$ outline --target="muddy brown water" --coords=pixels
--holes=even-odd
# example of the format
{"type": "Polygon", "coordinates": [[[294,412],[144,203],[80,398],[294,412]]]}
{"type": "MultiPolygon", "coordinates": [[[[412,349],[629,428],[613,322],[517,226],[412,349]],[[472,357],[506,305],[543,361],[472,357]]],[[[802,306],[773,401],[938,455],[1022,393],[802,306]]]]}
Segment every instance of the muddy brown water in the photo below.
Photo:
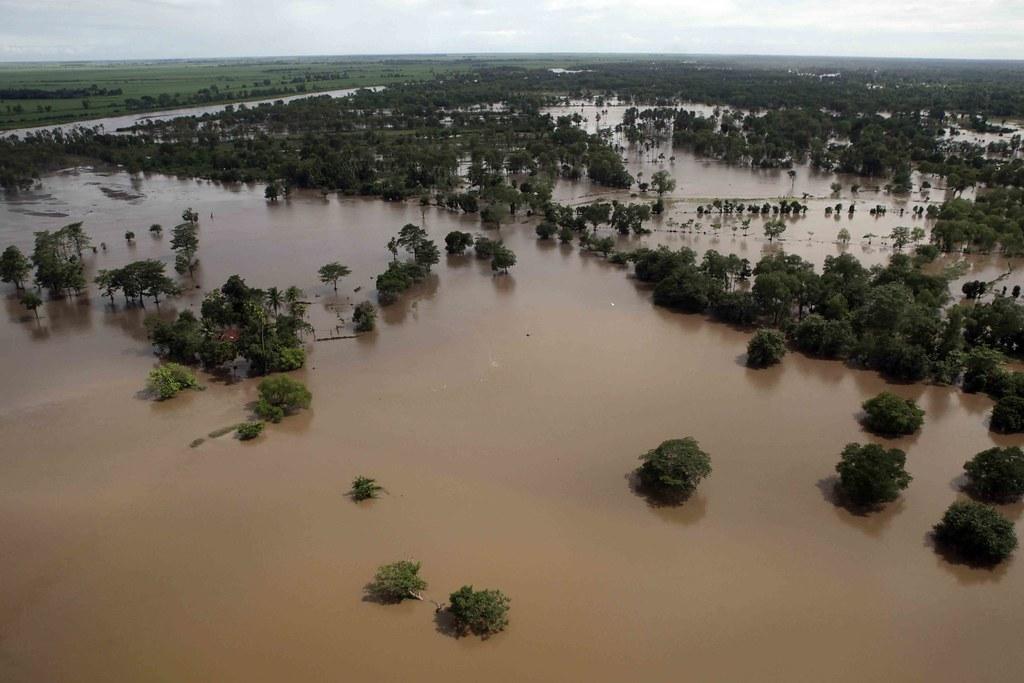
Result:
{"type": "MultiPolygon", "coordinates": [[[[246,417],[256,383],[204,381],[208,389],[157,404],[138,396],[152,357],[136,310],[110,309],[94,292],[83,302],[48,302],[37,325],[4,290],[0,408],[0,678],[6,681],[263,680],[724,680],[1019,680],[1023,668],[1024,574],[1019,556],[992,571],[951,564],[933,551],[927,532],[958,493],[963,461],[991,445],[1021,442],[987,431],[991,400],[942,387],[885,384],[876,374],[791,354],[776,368],[753,372],[742,365],[748,332],[652,307],[649,292],[603,259],[537,240],[523,218],[500,231],[520,260],[509,276],[492,276],[485,261],[444,255],[430,278],[382,313],[378,332],[355,339],[310,343],[309,367],[298,373],[314,394],[312,409],[271,427],[252,445],[221,436],[189,449],[191,440],[246,417]],[[871,440],[855,419],[861,402],[884,388],[917,399],[928,415],[919,435],[889,442],[906,450],[913,482],[901,499],[878,514],[857,517],[832,502],[833,467],[845,443],[871,440]],[[450,638],[428,602],[383,606],[363,600],[363,588],[379,564],[405,558],[420,559],[431,597],[441,600],[464,583],[503,589],[512,599],[510,628],[489,641],[450,638]],[[640,454],[669,437],[694,436],[712,456],[714,472],[690,501],[678,508],[654,507],[631,489],[628,477],[640,454]],[[388,494],[359,506],[343,496],[353,476],[377,477],[388,494]]],[[[200,290],[161,306],[163,314],[198,305],[202,293],[237,271],[253,286],[302,286],[313,302],[311,320],[320,333],[349,328],[350,305],[373,295],[372,278],[391,258],[383,244],[402,224],[422,220],[417,205],[303,196],[267,206],[260,187],[223,188],[209,183],[84,170],[48,177],[38,190],[0,203],[0,243],[31,244],[31,231],[80,219],[107,251],[86,257],[91,270],[149,256],[170,261],[168,232],[154,240],[145,228],[155,221],[169,228],[186,205],[201,215],[200,290]],[[316,267],[336,258],[353,268],[337,295],[316,281],[316,267]],[[138,235],[133,247],[122,236],[129,227],[138,235]]],[[[756,235],[667,232],[692,216],[693,203],[680,196],[644,243],[735,251],[754,260],[772,246],[756,235]]],[[[839,249],[821,198],[781,245],[818,263],[839,249]]],[[[889,216],[840,219],[856,236],[849,249],[867,263],[882,262],[892,252],[859,236],[901,223],[889,216]]],[[[429,208],[424,223],[437,240],[451,229],[478,231],[476,220],[429,208]]],[[[1007,265],[994,258],[969,263],[973,273],[998,273],[1007,265]]],[[[576,201],[593,188],[566,183],[557,192],[576,201]]],[[[1024,507],[1002,508],[1018,525],[1024,507]]]]}

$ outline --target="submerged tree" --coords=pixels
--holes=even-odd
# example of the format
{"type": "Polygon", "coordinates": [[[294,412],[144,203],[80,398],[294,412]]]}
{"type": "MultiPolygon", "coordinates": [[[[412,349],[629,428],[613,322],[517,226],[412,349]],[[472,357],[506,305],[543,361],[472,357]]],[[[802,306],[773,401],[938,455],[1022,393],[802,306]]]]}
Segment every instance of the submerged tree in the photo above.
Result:
{"type": "Polygon", "coordinates": [[[308,408],[311,402],[311,394],[304,384],[285,375],[278,375],[263,379],[258,386],[259,399],[255,409],[256,414],[262,418],[274,422],[280,422],[282,418],[304,408],[308,408]]]}
{"type": "Polygon", "coordinates": [[[147,381],[147,389],[160,400],[166,400],[173,397],[183,390],[190,388],[198,388],[199,384],[194,373],[186,367],[174,362],[169,362],[156,367],[149,373],[147,381]]]}
{"type": "Polygon", "coordinates": [[[186,222],[175,226],[172,230],[171,248],[175,253],[175,269],[180,274],[188,273],[190,278],[194,278],[194,270],[198,263],[196,256],[199,244],[197,224],[193,222],[186,222]]]}
{"type": "Polygon", "coordinates": [[[901,490],[906,489],[913,478],[904,470],[906,458],[905,453],[898,449],[886,449],[876,444],[867,444],[849,443],[843,450],[840,462],[836,466],[836,470],[839,474],[839,489],[850,502],[857,506],[869,507],[895,500],[901,490]]]}
{"type": "Polygon", "coordinates": [[[500,243],[496,243],[493,248],[491,265],[492,271],[507,274],[509,269],[516,264],[516,256],[514,252],[500,243]]]}
{"type": "Polygon", "coordinates": [[[650,186],[658,195],[660,199],[664,194],[672,192],[676,186],[676,182],[667,171],[660,170],[651,175],[650,186]]]}
{"type": "Polygon", "coordinates": [[[967,561],[985,565],[997,564],[1007,558],[1017,546],[1017,540],[1013,524],[993,508],[987,505],[971,501],[958,501],[949,506],[942,519],[934,528],[934,534],[937,544],[951,550],[967,561]]]}
{"type": "Polygon", "coordinates": [[[910,399],[904,399],[889,392],[883,392],[861,404],[865,412],[864,424],[871,431],[882,436],[902,436],[911,434],[919,430],[923,422],[925,411],[917,407],[916,403],[910,399]]]}
{"type": "Polygon", "coordinates": [[[780,362],[786,352],[785,337],[777,330],[766,328],[758,329],[749,341],[747,351],[747,366],[753,368],[765,368],[780,362]]]}
{"type": "Polygon", "coordinates": [[[508,624],[509,598],[499,590],[474,590],[471,585],[466,585],[450,595],[448,611],[454,619],[456,632],[461,635],[472,634],[487,638],[503,630],[508,624]]]}
{"type": "Polygon", "coordinates": [[[662,442],[658,447],[639,457],[643,464],[636,470],[641,485],[655,493],[683,499],[690,495],[701,481],[711,474],[710,456],[700,448],[698,442],[690,436],[682,439],[673,439],[662,442]]]}
{"type": "Polygon", "coordinates": [[[24,283],[31,271],[32,263],[14,244],[6,248],[0,258],[0,281],[15,284],[15,289],[21,291],[24,287],[24,283]]]}
{"type": "Polygon", "coordinates": [[[334,291],[337,292],[338,280],[350,274],[350,269],[338,262],[330,262],[319,269],[318,274],[321,282],[333,284],[334,291]]]}
{"type": "Polygon", "coordinates": [[[375,329],[377,310],[371,302],[367,301],[363,301],[354,308],[353,315],[353,320],[356,332],[369,332],[375,329]]]}
{"type": "Polygon", "coordinates": [[[39,316],[38,309],[43,303],[41,297],[33,291],[27,291],[22,295],[20,300],[22,305],[28,310],[32,312],[35,316],[36,321],[39,322],[39,316]]]}
{"type": "Polygon", "coordinates": [[[404,560],[384,565],[378,568],[373,579],[367,587],[369,593],[383,602],[398,603],[405,599],[423,600],[422,593],[427,587],[427,582],[419,576],[421,566],[419,562],[404,560]]]}
{"type": "Polygon", "coordinates": [[[976,495],[985,499],[1001,502],[1012,501],[1024,497],[1024,451],[1019,447],[1014,446],[1005,448],[995,447],[980,452],[963,466],[969,481],[969,489],[976,495]]]}

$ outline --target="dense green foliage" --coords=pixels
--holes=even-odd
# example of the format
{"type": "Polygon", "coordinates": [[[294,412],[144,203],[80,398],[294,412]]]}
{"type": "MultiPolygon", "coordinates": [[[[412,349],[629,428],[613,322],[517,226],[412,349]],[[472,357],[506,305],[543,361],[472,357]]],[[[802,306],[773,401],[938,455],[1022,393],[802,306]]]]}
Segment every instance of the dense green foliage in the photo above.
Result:
{"type": "Polygon", "coordinates": [[[747,352],[747,366],[754,368],[764,368],[779,363],[786,353],[786,344],[784,335],[777,330],[769,329],[761,329],[756,331],[748,343],[747,352]]]}
{"type": "Polygon", "coordinates": [[[304,384],[285,375],[277,375],[262,379],[258,386],[259,399],[256,404],[255,411],[258,416],[275,423],[302,408],[308,408],[311,402],[311,394],[304,384]]]}
{"type": "Polygon", "coordinates": [[[246,441],[255,439],[264,431],[265,423],[261,421],[252,421],[239,424],[236,428],[236,434],[239,440],[246,441]]]}
{"type": "Polygon", "coordinates": [[[898,449],[888,449],[876,444],[865,444],[849,443],[842,452],[841,461],[835,466],[839,476],[839,489],[846,500],[858,507],[870,507],[895,500],[901,490],[906,489],[912,478],[904,469],[906,458],[905,453],[898,449]]]}
{"type": "Polygon", "coordinates": [[[883,392],[865,402],[861,405],[865,413],[864,425],[872,432],[885,436],[900,436],[912,434],[922,427],[925,412],[911,399],[904,399],[889,392],[883,392]]]}
{"type": "Polygon", "coordinates": [[[358,476],[353,480],[349,494],[356,501],[366,500],[376,498],[379,492],[384,490],[374,479],[363,476],[358,476]]]}
{"type": "Polygon", "coordinates": [[[461,635],[472,634],[486,638],[503,630],[508,624],[508,614],[510,599],[499,590],[474,590],[472,586],[466,585],[450,595],[448,611],[454,618],[456,631],[461,635]]]}
{"type": "Polygon", "coordinates": [[[26,280],[31,271],[32,265],[31,261],[14,245],[9,245],[0,256],[0,281],[14,284],[17,290],[23,289],[26,280]]]}
{"type": "Polygon", "coordinates": [[[404,560],[382,566],[378,568],[373,579],[367,588],[368,592],[380,601],[390,603],[398,603],[405,599],[422,599],[420,593],[427,588],[427,582],[418,575],[421,566],[419,562],[404,560]]]}
{"type": "Polygon", "coordinates": [[[699,483],[711,473],[710,456],[700,448],[698,442],[690,437],[681,439],[673,439],[662,442],[658,447],[639,457],[643,464],[636,470],[641,485],[655,493],[681,498],[688,496],[694,491],[699,483]]]}
{"type": "Polygon", "coordinates": [[[969,489],[979,497],[1002,502],[1017,499],[1024,495],[1024,451],[1019,447],[994,447],[978,453],[963,466],[969,481],[969,489]]]}
{"type": "Polygon", "coordinates": [[[774,253],[764,256],[752,270],[746,260],[709,249],[698,263],[695,252],[685,246],[678,250],[639,248],[616,259],[633,263],[637,280],[654,284],[653,303],[689,313],[706,313],[718,320],[732,324],[776,326],[787,332],[797,349],[818,356],[844,359],[852,364],[877,370],[889,378],[904,381],[932,380],[943,383],[956,383],[963,372],[965,389],[989,393],[996,398],[1008,395],[1024,395],[1024,373],[1009,373],[1002,368],[1002,355],[982,347],[997,344],[1009,353],[1020,354],[1023,348],[1018,341],[1024,334],[1024,307],[1014,298],[1000,295],[993,302],[946,308],[950,274],[924,270],[930,259],[901,253],[894,254],[887,265],[867,269],[852,255],[827,256],[821,273],[797,255],[774,253]],[[755,281],[748,291],[744,286],[751,273],[755,281]]]}
{"type": "Polygon", "coordinates": [[[445,242],[446,252],[450,254],[462,254],[465,250],[473,245],[474,239],[471,233],[460,231],[450,231],[445,238],[445,242]]]}
{"type": "Polygon", "coordinates": [[[174,362],[167,362],[150,371],[147,381],[147,389],[160,400],[166,400],[173,397],[185,389],[198,387],[198,381],[193,372],[186,367],[174,362]]]}
{"type": "Polygon", "coordinates": [[[368,332],[375,330],[377,313],[376,307],[370,301],[364,301],[355,306],[353,313],[353,320],[356,332],[368,332]]]}
{"type": "Polygon", "coordinates": [[[967,561],[980,564],[997,564],[1009,556],[1017,546],[1017,540],[1013,524],[990,506],[971,501],[960,501],[954,503],[948,508],[940,522],[934,527],[935,539],[942,546],[950,549],[967,561]]]}
{"type": "Polygon", "coordinates": [[[992,430],[1004,433],[1019,433],[1024,432],[1024,396],[1005,396],[999,399],[993,409],[990,424],[992,430]]]}
{"type": "Polygon", "coordinates": [[[264,290],[249,287],[235,274],[220,288],[208,293],[201,304],[201,318],[197,318],[190,310],[182,311],[174,321],[169,322],[156,317],[148,318],[146,322],[150,338],[160,354],[175,362],[190,364],[199,360],[208,369],[216,369],[240,357],[248,361],[250,374],[265,374],[269,372],[295,370],[306,362],[300,334],[310,328],[304,319],[306,304],[301,301],[301,291],[290,287],[282,297],[275,288],[264,290]]]}

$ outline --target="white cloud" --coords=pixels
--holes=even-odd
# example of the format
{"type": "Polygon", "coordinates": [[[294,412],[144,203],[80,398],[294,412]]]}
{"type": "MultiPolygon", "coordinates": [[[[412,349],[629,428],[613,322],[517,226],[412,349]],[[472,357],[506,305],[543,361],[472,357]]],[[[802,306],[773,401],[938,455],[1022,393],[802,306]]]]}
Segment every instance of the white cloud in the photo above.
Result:
{"type": "Polygon", "coordinates": [[[862,0],[853,4],[817,0],[518,0],[292,0],[35,0],[0,0],[0,59],[67,58],[71,53],[86,58],[133,58],[265,55],[500,51],[517,52],[671,52],[683,50],[726,53],[817,54],[934,57],[1024,58],[1024,2],[1018,0],[862,0]]]}

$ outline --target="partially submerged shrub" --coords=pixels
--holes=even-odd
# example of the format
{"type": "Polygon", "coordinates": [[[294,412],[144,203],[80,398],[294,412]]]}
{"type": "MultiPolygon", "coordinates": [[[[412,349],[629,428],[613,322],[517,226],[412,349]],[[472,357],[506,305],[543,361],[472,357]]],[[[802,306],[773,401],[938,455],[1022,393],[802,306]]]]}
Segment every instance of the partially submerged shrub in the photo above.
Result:
{"type": "Polygon", "coordinates": [[[166,400],[173,397],[182,390],[199,386],[196,377],[192,371],[178,363],[168,362],[150,371],[147,381],[147,388],[161,400],[166,400]]]}
{"type": "Polygon", "coordinates": [[[1024,432],[1024,397],[1016,396],[1005,396],[998,401],[993,409],[990,424],[992,430],[1005,433],[1015,433],[1024,432]]]}
{"type": "Polygon", "coordinates": [[[839,476],[839,489],[848,501],[857,506],[874,506],[894,500],[898,497],[900,491],[907,488],[912,478],[905,470],[906,454],[900,449],[888,449],[876,444],[866,444],[850,443],[843,450],[840,462],[835,466],[839,476]]]}
{"type": "Polygon", "coordinates": [[[972,492],[983,498],[999,501],[1010,501],[1024,496],[1024,451],[1019,447],[993,447],[977,454],[963,466],[969,479],[972,492]]]}
{"type": "Polygon", "coordinates": [[[301,408],[308,408],[311,402],[311,394],[303,383],[284,375],[276,375],[262,380],[258,386],[259,398],[255,411],[258,416],[275,423],[280,421],[283,417],[292,413],[301,408]]]}
{"type": "Polygon", "coordinates": [[[758,368],[763,368],[779,363],[786,353],[785,339],[780,331],[772,329],[764,328],[757,331],[748,343],[747,358],[747,367],[758,368]]]}
{"type": "Polygon", "coordinates": [[[983,564],[997,564],[1010,555],[1017,546],[1017,540],[1012,523],[988,505],[971,501],[957,501],[948,508],[941,521],[934,527],[935,539],[937,543],[953,551],[968,561],[983,564]]]}
{"type": "Polygon", "coordinates": [[[236,434],[240,440],[245,441],[251,440],[257,438],[263,431],[265,423],[261,421],[257,421],[253,422],[248,422],[237,425],[236,434]]]}
{"type": "Polygon", "coordinates": [[[508,614],[510,599],[499,590],[474,590],[472,586],[466,585],[450,595],[448,611],[454,617],[456,630],[461,636],[470,633],[486,638],[503,630],[508,624],[508,614]]]}
{"type": "Polygon", "coordinates": [[[376,498],[378,493],[384,489],[374,479],[362,476],[358,476],[353,480],[350,494],[354,501],[359,501],[376,498]]]}
{"type": "Polygon", "coordinates": [[[427,588],[427,582],[418,575],[421,566],[419,562],[403,560],[382,566],[378,568],[373,580],[367,587],[369,593],[383,602],[396,603],[408,598],[422,600],[421,592],[427,588]]]}
{"type": "Polygon", "coordinates": [[[710,456],[700,449],[698,442],[691,437],[680,439],[665,440],[656,448],[639,457],[644,462],[636,471],[642,485],[653,492],[681,497],[686,497],[694,491],[699,483],[711,473],[710,456]]]}
{"type": "Polygon", "coordinates": [[[865,426],[874,433],[886,436],[900,436],[912,434],[922,427],[925,411],[917,407],[916,403],[910,399],[904,399],[889,392],[882,392],[875,397],[866,401],[862,405],[866,415],[864,421],[865,426]]]}
{"type": "Polygon", "coordinates": [[[377,313],[376,307],[370,301],[363,301],[355,307],[353,314],[353,320],[355,324],[355,330],[358,332],[368,332],[375,329],[375,325],[377,313]]]}

